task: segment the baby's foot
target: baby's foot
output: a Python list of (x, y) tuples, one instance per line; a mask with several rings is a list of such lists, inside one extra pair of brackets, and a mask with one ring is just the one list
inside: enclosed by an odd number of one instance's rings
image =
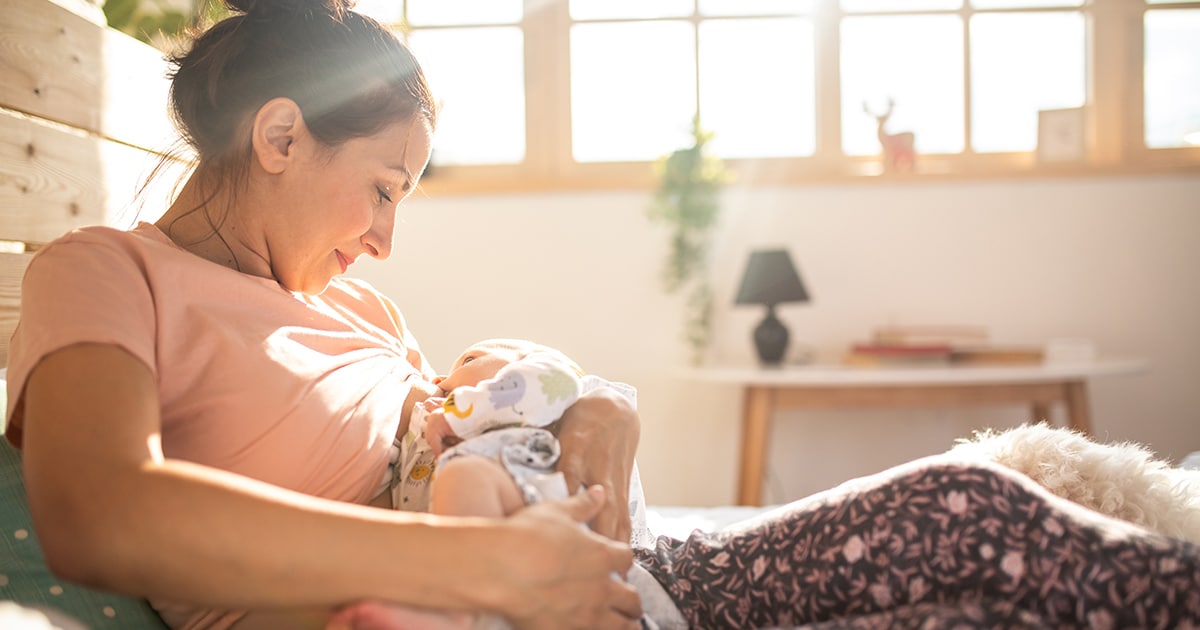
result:
[(470, 630), (475, 616), (465, 613), (445, 613), (411, 607), (394, 605), (376, 601), (362, 601), (343, 608), (330, 617), (326, 630)]

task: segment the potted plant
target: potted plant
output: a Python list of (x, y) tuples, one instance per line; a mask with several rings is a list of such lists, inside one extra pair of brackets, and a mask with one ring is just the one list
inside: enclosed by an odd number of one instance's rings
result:
[(713, 133), (704, 131), (697, 116), (692, 123), (692, 144), (674, 151), (655, 162), (659, 184), (648, 212), (650, 219), (667, 225), (669, 229), (669, 250), (660, 272), (661, 285), (668, 294), (686, 293), (684, 337), (690, 347), (692, 364), (697, 364), (702, 360), (711, 338), (712, 293), (708, 270), (711, 233), (719, 215), (719, 192), (730, 177), (723, 163), (708, 152)]

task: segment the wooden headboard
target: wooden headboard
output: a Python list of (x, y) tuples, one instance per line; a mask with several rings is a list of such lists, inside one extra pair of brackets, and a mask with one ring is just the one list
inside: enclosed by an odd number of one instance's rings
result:
[[(0, 365), (7, 363), (7, 347), (19, 313), (19, 283), (28, 260), (41, 245), (75, 227), (92, 224), (129, 225), (138, 217), (133, 201), (138, 188), (164, 152), (172, 148), (176, 137), (167, 113), (167, 66), (161, 52), (106, 26), (101, 8), (87, 0), (8, 0), (0, 14)], [(143, 217), (152, 220), (162, 211), (151, 194)]]

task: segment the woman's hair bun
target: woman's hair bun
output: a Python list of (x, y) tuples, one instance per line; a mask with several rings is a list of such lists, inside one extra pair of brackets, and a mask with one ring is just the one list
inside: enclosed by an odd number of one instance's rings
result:
[(305, 13), (305, 14), (322, 13), (334, 16), (340, 16), (354, 7), (355, 0), (225, 0), (225, 4), (233, 11), (243, 13), (249, 16), (267, 18), (288, 14)]

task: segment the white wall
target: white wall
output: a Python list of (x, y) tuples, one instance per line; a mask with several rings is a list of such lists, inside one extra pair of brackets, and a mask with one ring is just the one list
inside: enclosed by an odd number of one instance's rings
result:
[[(822, 360), (835, 361), (847, 345), (884, 323), (945, 323), (985, 325), (997, 342), (1038, 343), (1059, 336), (1089, 336), (1102, 354), (1147, 357), (1153, 366), (1147, 374), (1094, 380), (1090, 393), (1095, 431), (1106, 439), (1140, 441), (1169, 459), (1200, 449), (1200, 177), (1184, 176), (968, 182), (934, 184), (867, 182), (857, 185), (759, 189), (730, 186), (725, 195), (713, 275), (718, 304), (713, 363), (752, 363), (750, 331), (761, 317), (761, 310), (730, 306), (749, 249), (771, 245), (788, 246), (814, 299), (809, 305), (784, 305), (780, 311), (795, 344), (808, 343)], [(353, 272), (371, 280), (397, 301), (434, 365), (444, 370), (461, 348), (480, 337), (521, 336), (560, 346), (590, 371), (638, 385), (644, 427), (638, 461), (651, 504), (715, 505), (732, 502), (741, 392), (733, 387), (708, 388), (680, 377), (688, 354), (681, 340), (682, 298), (661, 294), (657, 274), (665, 249), (665, 231), (644, 218), (649, 192), (627, 192), (414, 198), (402, 209), (394, 254), (388, 262), (360, 261)], [(765, 500), (783, 502), (917, 456), (940, 452), (978, 426), (1010, 426), (1026, 419), (1022, 410), (933, 410), (784, 413), (775, 419)]]

